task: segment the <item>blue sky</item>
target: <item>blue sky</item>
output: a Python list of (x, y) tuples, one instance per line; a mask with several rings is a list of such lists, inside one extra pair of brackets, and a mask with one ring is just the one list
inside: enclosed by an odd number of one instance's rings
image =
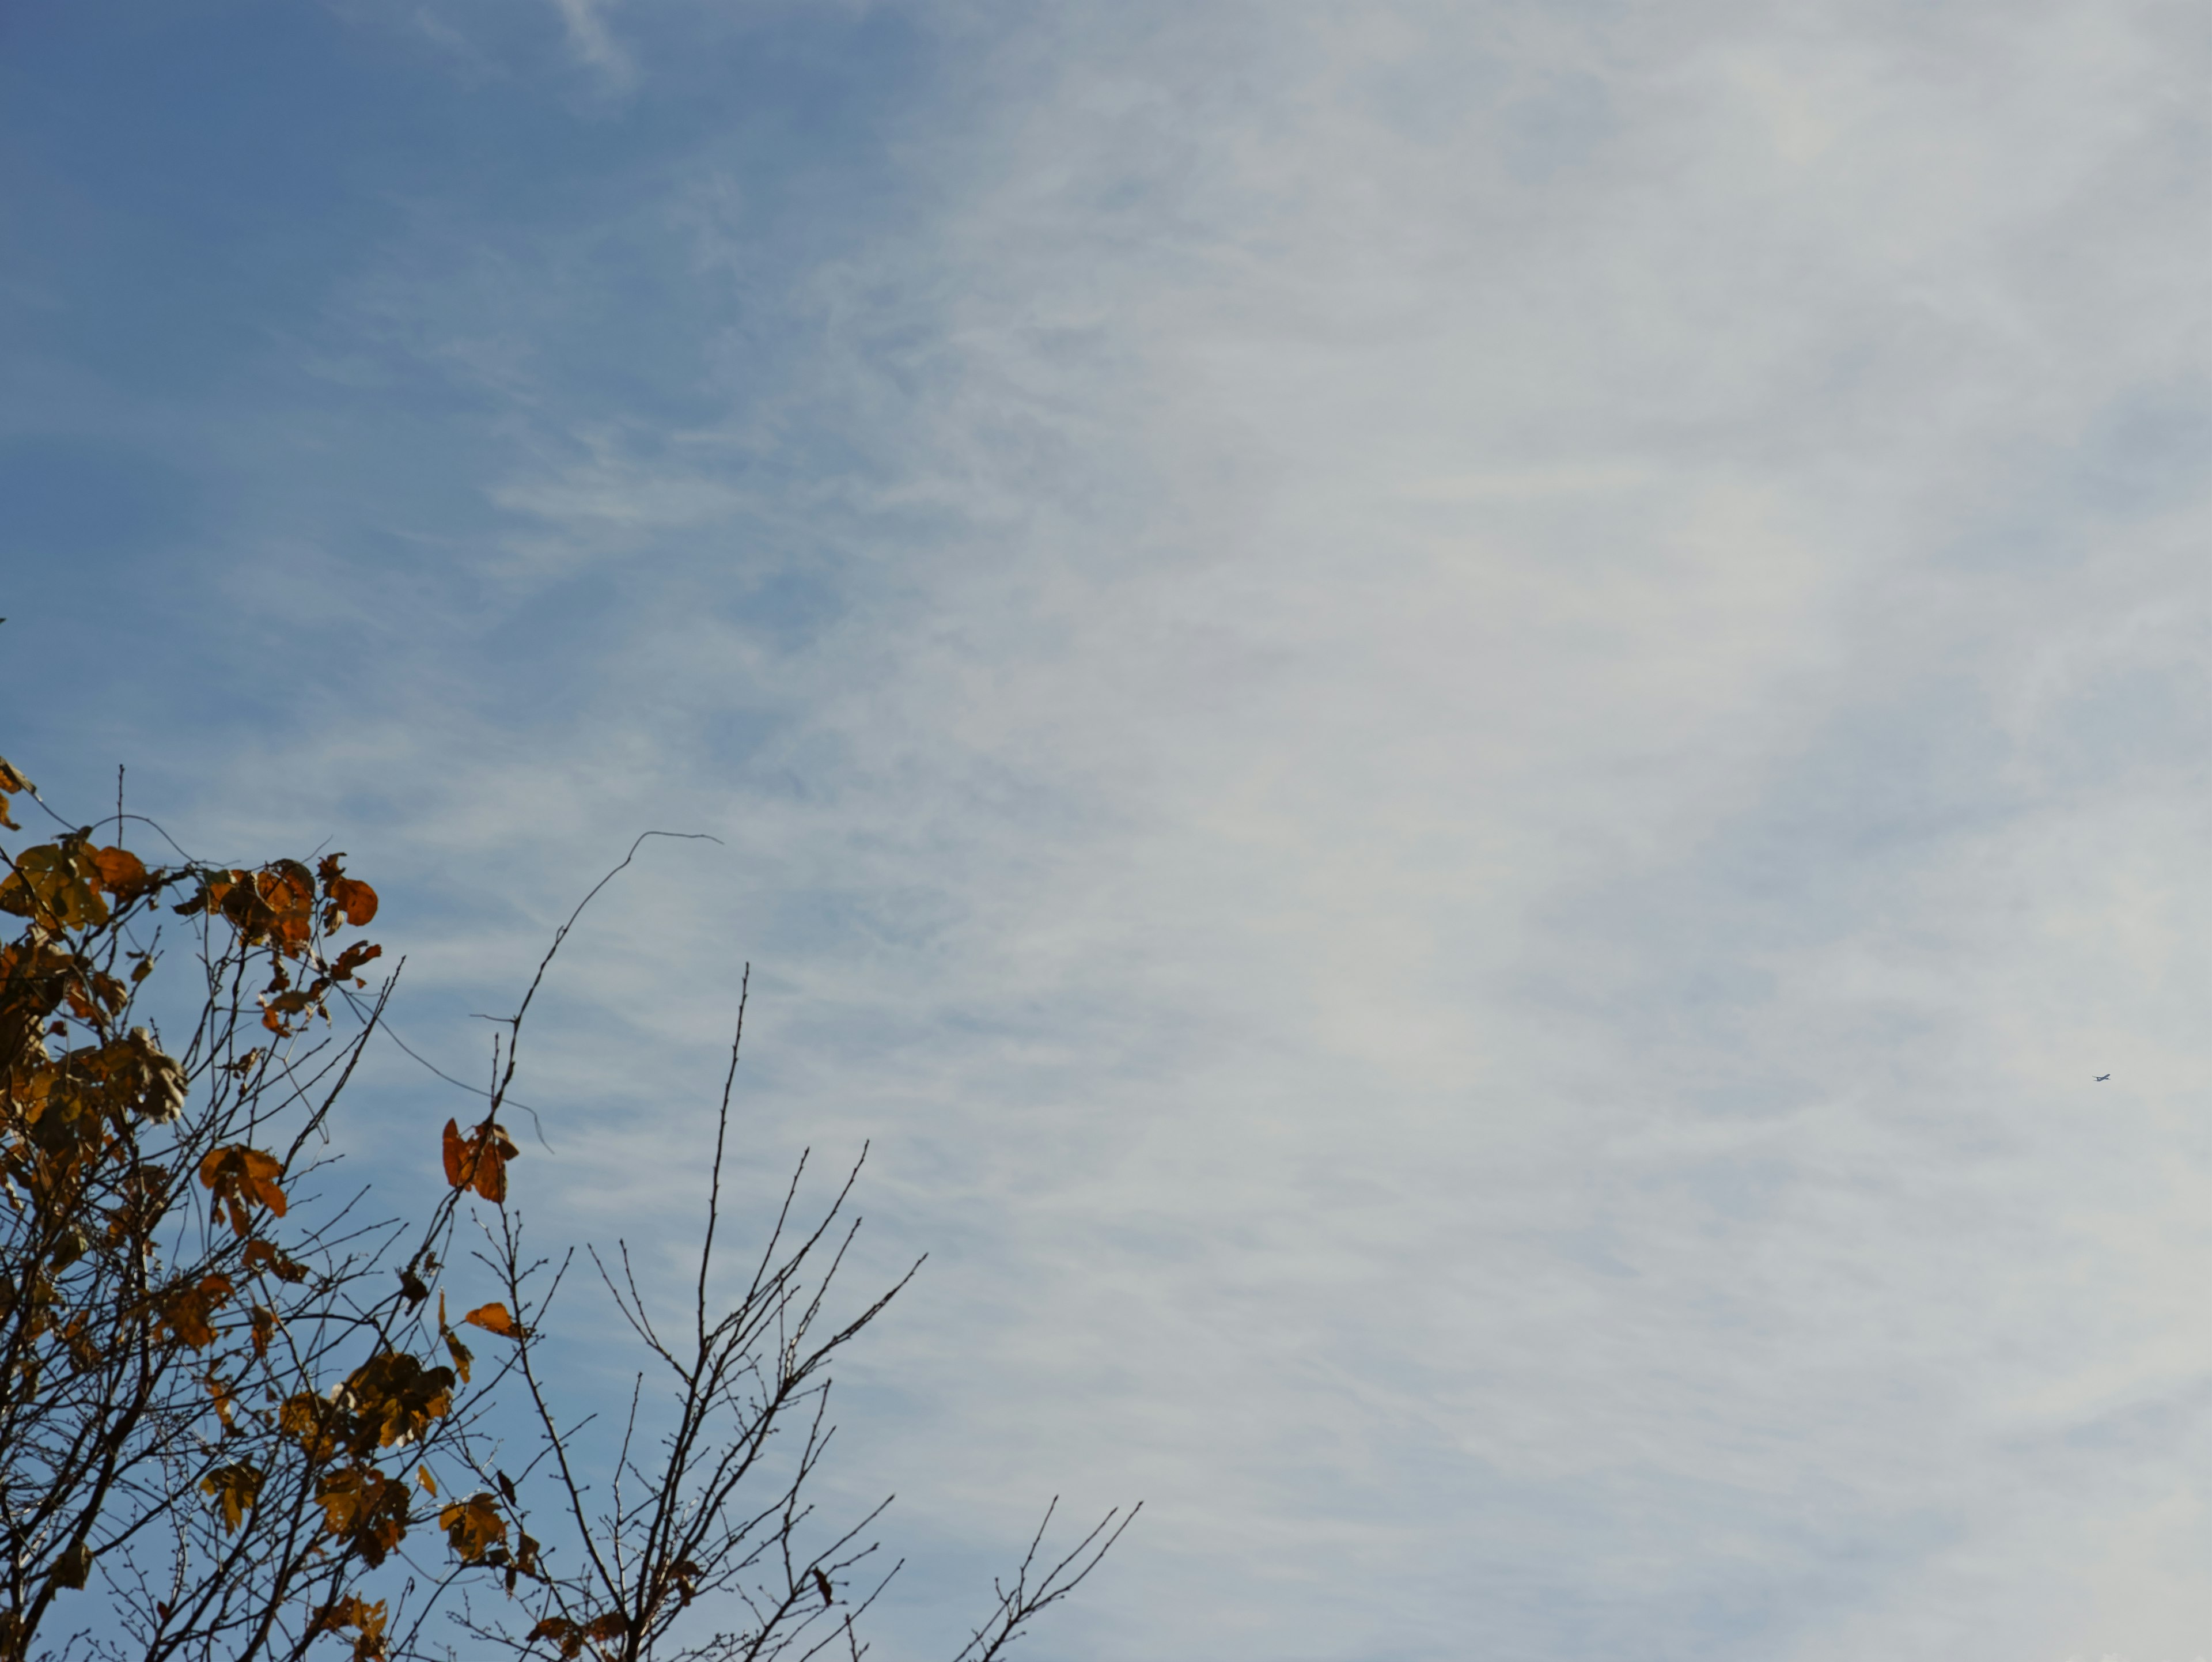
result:
[[(888, 1612), (886, 1653), (933, 1655), (1044, 1500), (1148, 1505), (1109, 1571), (1035, 1642), (1039, 1657), (2148, 1661), (2212, 1651), (2212, 1122), (2206, 1117), (2208, 220), (2203, 9), (2172, 3), (170, 3), (10, 9), (0, 26), (0, 465), (9, 755), (58, 803), (106, 801), (115, 765), (194, 849), (236, 858), (334, 839), (388, 895), (381, 938), (410, 955), (400, 1028), (454, 1070), (483, 1066), (480, 1010), (512, 997), (557, 916), (648, 826), (721, 838), (658, 846), (580, 935), (525, 1075), (553, 1146), (522, 1166), (546, 1231), (623, 1235), (673, 1254), (738, 973), (750, 959), (748, 1183), (872, 1137), (869, 1269), (934, 1256), (852, 1378), (842, 1494), (895, 1488), (912, 1582)], [(394, 1053), (362, 1089), (364, 1123), (435, 1129), (455, 1104)]]

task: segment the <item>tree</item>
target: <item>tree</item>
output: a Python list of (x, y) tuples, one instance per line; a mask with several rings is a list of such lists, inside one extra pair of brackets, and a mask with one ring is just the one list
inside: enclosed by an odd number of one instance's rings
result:
[[(886, 1309), (915, 1272), (842, 1318), (830, 1315), (860, 1160), (818, 1215), (799, 1221), (799, 1164), (739, 1297), (725, 1309), (711, 1300), (745, 983), (721, 1094), (696, 1283), (684, 1289), (680, 1331), (666, 1325), (666, 1289), (641, 1289), (626, 1248), (586, 1257), (638, 1342), (643, 1366), (611, 1453), (598, 1459), (548, 1377), (538, 1332), (575, 1257), (532, 1257), (508, 1193), (518, 1147), (501, 1122), (529, 1008), (585, 900), (558, 932), (500, 1040), (481, 1117), (439, 1132), (445, 1181), (413, 1225), (381, 1215), (369, 1190), (343, 1190), (326, 1135), (397, 982), (368, 984), (378, 895), (334, 854), (246, 868), (145, 861), (122, 846), (125, 827), (160, 828), (121, 807), (110, 843), (80, 826), (1, 855), (0, 909), (21, 922), (0, 965), (0, 1662), (72, 1656), (236, 1662), (350, 1653), (360, 1662), (496, 1653), (617, 1661), (861, 1656), (860, 1620), (891, 1578), (873, 1535), (883, 1507), (840, 1526), (818, 1524), (808, 1493), (830, 1444), (830, 1364)], [(1043, 1551), (1044, 1526), (955, 1662), (988, 1662), (1093, 1571), (1130, 1520), (1116, 1509), (1065, 1552)], [(465, 1231), (502, 1297), (453, 1311), (441, 1278)], [(0, 761), (0, 826), (20, 831), (9, 806), (46, 807), (23, 776)]]

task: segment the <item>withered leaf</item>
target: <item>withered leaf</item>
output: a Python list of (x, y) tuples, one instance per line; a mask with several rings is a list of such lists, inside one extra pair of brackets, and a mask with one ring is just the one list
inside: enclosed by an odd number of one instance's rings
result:
[(461, 1318), (465, 1324), (477, 1326), (496, 1335), (520, 1342), (528, 1336), (528, 1330), (518, 1324), (501, 1301), (493, 1301), (468, 1312)]
[(94, 1555), (88, 1541), (81, 1539), (59, 1556), (52, 1573), (52, 1581), (56, 1587), (82, 1591), (88, 1582)]
[(246, 1206), (250, 1202), (259, 1203), (278, 1217), (286, 1215), (286, 1197), (276, 1180), (283, 1172), (282, 1164), (271, 1154), (239, 1144), (213, 1149), (203, 1160), (198, 1169), (199, 1181), (213, 1193), (217, 1215), (227, 1208), (233, 1228), (240, 1239), (251, 1233)]
[(387, 1654), (384, 1633), (387, 1620), (386, 1602), (380, 1600), (371, 1605), (357, 1594), (350, 1594), (325, 1608), (307, 1630), (309, 1636), (325, 1631), (337, 1632), (348, 1626), (356, 1629), (357, 1635), (354, 1647), (355, 1662), (383, 1662)]
[(197, 1282), (180, 1282), (165, 1290), (152, 1301), (158, 1331), (171, 1334), (194, 1348), (205, 1348), (213, 1343), (216, 1336), (211, 1324), (212, 1312), (232, 1297), (235, 1287), (228, 1276), (211, 1273)]
[(324, 855), (317, 869), (327, 903), (325, 928), (335, 928), (338, 916), (356, 928), (373, 921), (378, 909), (378, 896), (368, 884), (343, 875), (340, 863), (344, 856), (342, 852)]
[(446, 1367), (426, 1367), (414, 1355), (396, 1350), (386, 1351), (348, 1376), (341, 1399), (356, 1418), (359, 1428), (356, 1446), (387, 1446), (414, 1441), (428, 1430), (429, 1421), (445, 1416), (450, 1409), (455, 1373)]
[(351, 977), (359, 982), (358, 970), (365, 964), (381, 956), (381, 946), (374, 943), (356, 942), (346, 948), (331, 965), (330, 975), (333, 982)]
[(216, 1469), (200, 1482), (199, 1489), (215, 1501), (226, 1533), (234, 1532), (241, 1526), (246, 1514), (255, 1507), (264, 1475), (249, 1463), (240, 1462)]
[(480, 1123), (464, 1139), (455, 1121), (449, 1119), (443, 1135), (443, 1158), (448, 1184), (456, 1189), (471, 1188), (495, 1204), (503, 1204), (507, 1191), (505, 1165), (519, 1156), (519, 1150), (502, 1126), (489, 1119)]
[(30, 848), (13, 858), (14, 868), (0, 884), (0, 908), (55, 929), (92, 928), (107, 922), (109, 909), (101, 896), (102, 882), (90, 854), (72, 836), (58, 843)]
[(500, 1515), (493, 1495), (481, 1491), (466, 1501), (451, 1503), (438, 1513), (439, 1526), (446, 1531), (450, 1545), (464, 1563), (481, 1562), (494, 1543), (505, 1541), (507, 1526)]
[(409, 1519), (409, 1496), (405, 1484), (390, 1479), (373, 1466), (358, 1464), (325, 1476), (318, 1482), (314, 1500), (325, 1510), (325, 1531), (352, 1547), (373, 1568), (379, 1565), (404, 1536)]
[(242, 1266), (248, 1274), (258, 1274), (265, 1269), (288, 1283), (297, 1283), (305, 1280), (309, 1273), (307, 1267), (290, 1258), (270, 1242), (258, 1239), (247, 1240), (242, 1254)]

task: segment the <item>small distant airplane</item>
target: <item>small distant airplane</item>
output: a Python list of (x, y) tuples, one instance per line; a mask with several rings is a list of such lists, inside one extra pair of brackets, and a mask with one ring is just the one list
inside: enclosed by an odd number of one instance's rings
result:
[(2108, 1073), (2104, 1075), (2097, 1075), (2093, 1082), (2103, 1082), (2108, 1081), (2112, 1078), (2112, 1075)]

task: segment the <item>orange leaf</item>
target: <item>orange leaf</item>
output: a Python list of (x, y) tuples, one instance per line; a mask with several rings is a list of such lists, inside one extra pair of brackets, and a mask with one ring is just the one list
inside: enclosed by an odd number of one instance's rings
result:
[(372, 921), (378, 909), (378, 896), (369, 885), (344, 876), (340, 864), (344, 856), (342, 852), (325, 855), (318, 864), (317, 874), (323, 884), (325, 900), (325, 928), (335, 928), (339, 916), (357, 928)]
[(341, 878), (329, 886), (328, 892), (331, 901), (342, 909), (347, 922), (354, 927), (362, 927), (373, 921), (379, 909), (379, 898), (372, 886), (365, 882), (348, 878)]
[(503, 1303), (494, 1301), (469, 1312), (463, 1317), (464, 1324), (475, 1325), (497, 1335), (520, 1342), (528, 1336), (528, 1330), (516, 1322)]
[(125, 904), (157, 886), (138, 857), (120, 847), (93, 849), (90, 857), (104, 886)]
[(519, 1156), (519, 1149), (503, 1129), (494, 1121), (481, 1122), (464, 1140), (455, 1122), (448, 1120), (443, 1148), (447, 1180), (454, 1188), (474, 1188), (478, 1194), (496, 1204), (503, 1204), (507, 1190), (504, 1170), (507, 1162)]

